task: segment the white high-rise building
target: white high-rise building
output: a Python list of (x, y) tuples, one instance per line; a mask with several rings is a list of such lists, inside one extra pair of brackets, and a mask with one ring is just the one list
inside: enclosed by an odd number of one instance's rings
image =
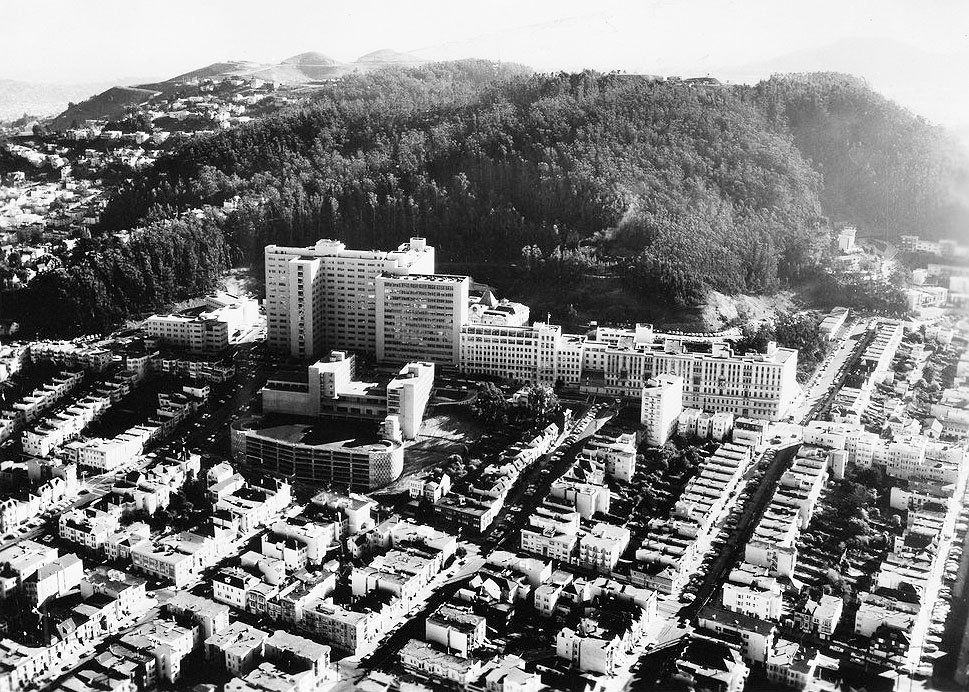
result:
[(346, 349), (364, 353), (377, 353), (377, 277), (413, 274), (434, 274), (435, 251), (421, 238), (413, 238), (395, 251), (370, 251), (348, 250), (342, 242), (324, 239), (312, 246), (303, 248), (268, 245), (265, 250), (267, 341), (270, 348), (303, 358), (315, 357), (330, 349)]
[(841, 253), (851, 253), (854, 249), (857, 230), (851, 226), (845, 226), (840, 232), (838, 236), (838, 246)]
[(683, 378), (675, 375), (662, 374), (648, 381), (642, 391), (641, 406), (641, 423), (646, 429), (646, 441), (649, 445), (663, 446), (676, 431), (678, 418), (683, 409)]
[(387, 274), (377, 277), (376, 331), (376, 356), (378, 361), (407, 362), (419, 360), (457, 366), (459, 361), (460, 328), (468, 321), (470, 277), (463, 276), (414, 274), (400, 276)]

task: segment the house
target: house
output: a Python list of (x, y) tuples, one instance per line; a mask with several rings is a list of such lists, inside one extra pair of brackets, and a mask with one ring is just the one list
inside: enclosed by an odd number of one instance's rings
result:
[(723, 642), (706, 638), (701, 635), (694, 635), (675, 663), (677, 677), (691, 684), (692, 689), (705, 690), (712, 692), (742, 692), (749, 674), (749, 669), (736, 649)]
[(442, 646), (448, 652), (465, 658), (485, 641), (486, 627), (486, 617), (475, 614), (469, 606), (460, 606), (444, 604), (425, 619), (425, 640)]

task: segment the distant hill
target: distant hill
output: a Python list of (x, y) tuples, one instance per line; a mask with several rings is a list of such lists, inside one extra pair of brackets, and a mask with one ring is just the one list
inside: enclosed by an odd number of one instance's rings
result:
[(382, 49), (364, 55), (351, 63), (344, 63), (319, 52), (306, 52), (286, 58), (278, 63), (260, 63), (249, 61), (232, 61), (218, 62), (156, 83), (137, 85), (141, 88), (164, 92), (190, 81), (205, 79), (219, 79), (235, 76), (257, 78), (282, 84), (297, 85), (309, 82), (338, 78), (353, 72), (364, 72), (391, 66), (416, 66), (427, 61), (394, 50)]
[[(111, 119), (122, 113), (126, 106), (141, 103), (157, 93), (169, 93), (190, 82), (207, 79), (218, 80), (229, 77), (255, 78), (284, 85), (297, 86), (337, 79), (353, 73), (363, 73), (390, 67), (415, 67), (427, 61), (388, 48), (367, 53), (351, 63), (340, 62), (320, 52), (304, 52), (285, 59), (278, 63), (264, 63), (232, 60), (214, 63), (161, 81), (128, 86), (115, 86), (90, 97), (72, 109), (64, 110), (69, 102), (81, 99), (97, 90), (83, 85), (59, 88), (53, 85), (32, 85), (0, 79), (0, 119), (14, 119), (26, 112), (42, 116), (62, 111), (51, 124), (56, 130), (70, 127), (72, 122), (88, 119)], [(98, 84), (96, 88), (108, 88), (109, 84)]]
[(426, 60), (414, 57), (414, 56), (389, 49), (381, 49), (366, 54), (358, 58), (354, 63), (358, 65), (419, 65), (427, 62)]
[(263, 68), (264, 64), (248, 61), (226, 61), (211, 64), (176, 76), (159, 82), (136, 85), (137, 88), (161, 92), (167, 91), (189, 82), (205, 79), (220, 79), (232, 76), (248, 76), (253, 72)]
[(0, 79), (0, 120), (14, 120), (26, 113), (37, 116), (50, 116), (65, 110), (70, 102), (78, 101), (113, 85), (109, 82), (101, 82), (71, 85), (63, 84), (33, 83), (14, 80)]
[(290, 64), (302, 66), (334, 66), (342, 63), (330, 57), (318, 52), (305, 52), (283, 60), (280, 64)]
[(112, 87), (88, 99), (68, 108), (54, 119), (51, 124), (52, 128), (60, 130), (66, 129), (89, 119), (118, 119), (123, 116), (126, 108), (144, 103), (159, 92), (155, 90), (133, 87)]

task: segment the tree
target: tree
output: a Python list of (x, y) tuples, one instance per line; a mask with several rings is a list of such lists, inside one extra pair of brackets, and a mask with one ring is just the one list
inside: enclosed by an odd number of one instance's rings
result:
[(518, 415), (527, 425), (532, 426), (544, 427), (551, 423), (561, 410), (561, 406), (558, 397), (552, 388), (543, 384), (531, 384), (525, 388), (523, 398), (517, 408)]
[(507, 422), (509, 405), (504, 395), (497, 385), (492, 382), (485, 382), (479, 389), (472, 407), (477, 416), (488, 425), (501, 425)]

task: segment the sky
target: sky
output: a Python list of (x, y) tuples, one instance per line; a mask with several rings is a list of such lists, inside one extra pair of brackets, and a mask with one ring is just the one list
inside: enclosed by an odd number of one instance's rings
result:
[(143, 82), (164, 79), (214, 62), (232, 59), (274, 63), (303, 51), (317, 51), (346, 62), (372, 50), (390, 48), (428, 59), (479, 57), (522, 63), (542, 71), (588, 68), (680, 76), (712, 75), (727, 81), (753, 81), (776, 71), (831, 69), (859, 74), (879, 90), (931, 120), (969, 131), (969, 91), (962, 86), (969, 71), (969, 0), (831, 0), (601, 0), (579, 2), (572, 0), (403, 0), (334, 2), (327, 0), (168, 0), (161, 4), (129, 0), (46, 0), (42, 3), (5, 1), (0, 13), (7, 27), (0, 43), (0, 78), (49, 83)]

